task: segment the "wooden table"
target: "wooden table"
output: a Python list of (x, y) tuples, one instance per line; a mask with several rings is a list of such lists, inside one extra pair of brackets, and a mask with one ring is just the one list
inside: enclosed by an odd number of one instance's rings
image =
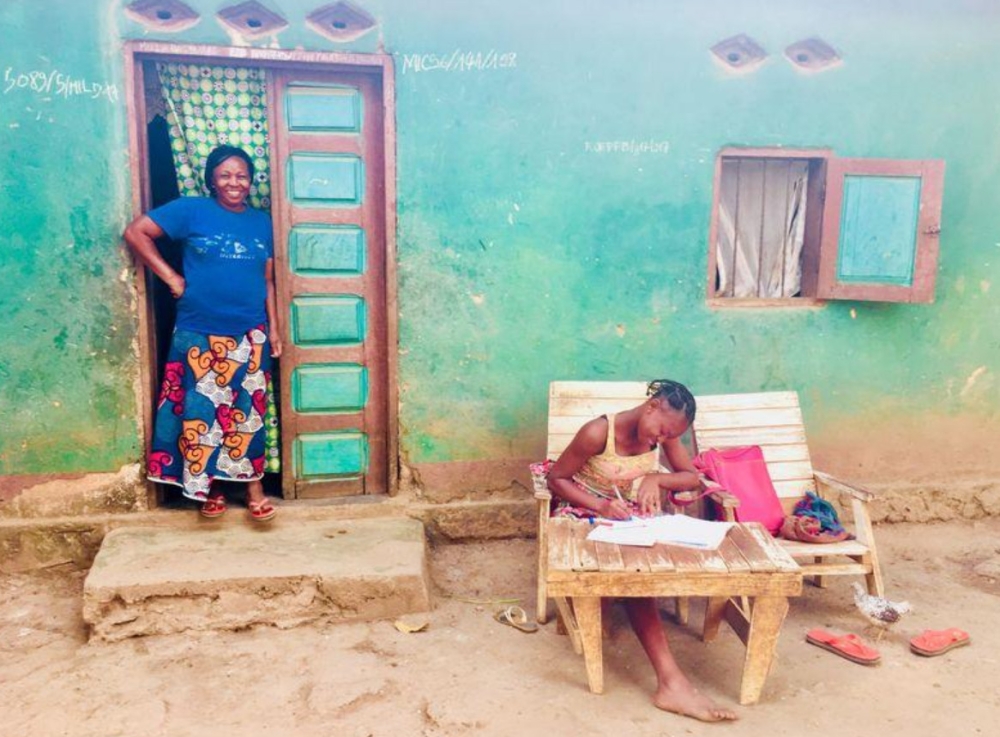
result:
[(584, 655), (590, 691), (603, 693), (601, 599), (605, 597), (708, 597), (703, 636), (707, 642), (716, 636), (722, 619), (726, 619), (746, 646), (739, 703), (757, 703), (773, 659), (780, 630), (788, 609), (788, 597), (802, 593), (802, 572), (796, 563), (758, 523), (737, 525), (729, 533), (719, 549), (710, 551), (671, 545), (657, 545), (650, 548), (590, 542), (585, 537), (592, 528), (586, 521), (555, 517), (548, 522), (547, 590), (555, 600), (576, 650)]

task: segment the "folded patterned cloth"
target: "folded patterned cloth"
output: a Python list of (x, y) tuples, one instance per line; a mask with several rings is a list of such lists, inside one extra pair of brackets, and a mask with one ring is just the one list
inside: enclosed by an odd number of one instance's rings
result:
[(785, 539), (811, 543), (831, 543), (851, 539), (852, 535), (846, 531), (839, 521), (836, 510), (831, 504), (813, 492), (807, 492), (806, 496), (796, 504), (791, 515), (784, 519), (780, 534)]

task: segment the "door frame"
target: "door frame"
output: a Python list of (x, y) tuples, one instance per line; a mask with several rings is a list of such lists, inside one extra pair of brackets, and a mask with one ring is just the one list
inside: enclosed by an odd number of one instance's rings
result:
[[(259, 65), (268, 68), (305, 68), (317, 72), (325, 71), (377, 74), (381, 76), (383, 120), (385, 251), (385, 287), (387, 384), (386, 388), (387, 494), (393, 497), (398, 491), (399, 478), (398, 435), (398, 303), (396, 257), (396, 139), (394, 63), (391, 55), (252, 48), (131, 40), (124, 43), (126, 107), (129, 147), (132, 218), (147, 211), (151, 200), (147, 155), (145, 87), (143, 75), (143, 62), (156, 60), (195, 63), (215, 62)], [(137, 263), (135, 280), (139, 319), (139, 381), (136, 392), (141, 412), (144, 459), (152, 439), (154, 401), (158, 391), (154, 362), (156, 358), (153, 306), (143, 275), (143, 267)], [(150, 507), (158, 504), (156, 487), (149, 481), (147, 491)], [(287, 317), (283, 326), (287, 338)]]

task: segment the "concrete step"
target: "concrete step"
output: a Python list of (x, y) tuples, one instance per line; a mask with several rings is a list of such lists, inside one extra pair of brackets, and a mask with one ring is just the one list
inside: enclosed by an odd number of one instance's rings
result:
[(213, 629), (233, 630), (260, 624), (286, 628), (309, 622), (354, 619), (375, 619), (428, 610), (430, 605), (426, 563), (426, 544), (422, 522), (404, 517), (345, 520), (298, 521), (282, 524), (280, 518), (271, 525), (205, 526), (198, 530), (148, 527), (123, 527), (107, 533), (84, 584), (83, 615), (93, 636), (110, 642), (133, 636)]

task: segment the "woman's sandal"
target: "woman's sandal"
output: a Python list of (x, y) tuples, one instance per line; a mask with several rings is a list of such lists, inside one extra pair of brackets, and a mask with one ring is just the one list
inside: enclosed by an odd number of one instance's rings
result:
[(251, 517), (254, 521), (261, 522), (270, 520), (276, 516), (277, 510), (266, 497), (259, 501), (248, 501), (248, 507)]
[(222, 516), (227, 510), (227, 506), (225, 496), (221, 494), (217, 494), (207, 498), (203, 503), (200, 509), (201, 516), (208, 518), (216, 518)]

